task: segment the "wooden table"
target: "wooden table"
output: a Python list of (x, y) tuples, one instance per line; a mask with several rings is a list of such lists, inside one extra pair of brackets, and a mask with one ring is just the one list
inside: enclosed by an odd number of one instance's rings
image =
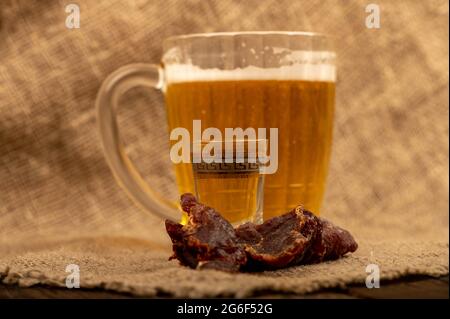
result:
[[(341, 288), (329, 289), (305, 295), (273, 294), (267, 294), (258, 296), (258, 298), (305, 298), (309, 299), (324, 298), (337, 298), (341, 299), (356, 298), (374, 299), (389, 298), (430, 298), (449, 299), (449, 276), (435, 278), (420, 276), (414, 276), (386, 282), (381, 282), (381, 287), (378, 289), (369, 289), (362, 285), (351, 285), (346, 288)], [(75, 299), (86, 298), (113, 298), (117, 299), (130, 298), (136, 298), (133, 296), (114, 292), (95, 289), (69, 289), (38, 286), (27, 288), (22, 288), (15, 286), (0, 284), (0, 298), (45, 298)]]

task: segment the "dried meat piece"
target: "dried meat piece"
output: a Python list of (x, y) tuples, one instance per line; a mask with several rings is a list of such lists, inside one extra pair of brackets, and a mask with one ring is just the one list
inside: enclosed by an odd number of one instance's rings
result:
[(166, 229), (172, 241), (174, 255), (169, 259), (178, 259), (184, 265), (194, 268), (210, 268), (228, 271), (238, 271), (241, 266), (245, 264), (247, 260), (245, 252), (241, 246), (237, 244), (237, 240), (233, 226), (227, 221), (217, 212), (213, 209), (197, 202), (196, 198), (191, 194), (183, 194), (181, 200), (182, 209), (188, 214), (188, 220), (185, 226), (170, 221), (166, 221)]
[(319, 236), (321, 229), (321, 225), (319, 219), (299, 206), (290, 212), (281, 216), (272, 218), (260, 225), (256, 225), (249, 223), (244, 224), (236, 229), (236, 234), (240, 243), (244, 246), (248, 257), (251, 262), (246, 269), (257, 268), (261, 268), (270, 269), (281, 268), (300, 263), (303, 257), (310, 247), (313, 241)]
[(189, 214), (192, 207), (199, 205), (199, 204), (196, 198), (193, 194), (189, 193), (186, 193), (182, 195), (180, 199), (180, 204), (182, 208), (183, 211)]
[(307, 255), (304, 260), (305, 263), (317, 263), (328, 260), (334, 260), (339, 258), (350, 252), (356, 252), (358, 245), (351, 234), (346, 230), (334, 225), (334, 224), (324, 218), (320, 218), (322, 226), (322, 230), (319, 237), (314, 241)]

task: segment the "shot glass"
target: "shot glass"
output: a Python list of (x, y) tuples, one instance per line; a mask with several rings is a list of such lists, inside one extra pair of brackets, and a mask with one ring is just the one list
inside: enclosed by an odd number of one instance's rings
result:
[(237, 225), (247, 222), (261, 223), (263, 214), (264, 182), (264, 166), (266, 155), (267, 139), (244, 139), (234, 140), (194, 141), (192, 149), (192, 166), (196, 196), (203, 203), (214, 208), (233, 225)]

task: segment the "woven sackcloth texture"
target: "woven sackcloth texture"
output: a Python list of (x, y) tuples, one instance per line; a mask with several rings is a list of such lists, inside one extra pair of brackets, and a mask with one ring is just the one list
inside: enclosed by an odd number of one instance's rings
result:
[[(381, 29), (368, 29), (365, 25), (367, 0), (340, 1), (266, 0), (262, 1), (80, 0), (81, 23), (79, 29), (67, 29), (65, 6), (73, 1), (1, 0), (0, 8), (0, 281), (7, 284), (64, 286), (67, 264), (76, 264), (80, 267), (82, 287), (108, 289), (149, 296), (205, 297), (210, 296), (252, 296), (262, 291), (305, 293), (328, 287), (364, 282), (368, 263), (380, 265), (382, 280), (413, 274), (443, 275), (448, 273), (448, 180), (448, 1), (376, 1), (381, 10)], [(187, 33), (241, 30), (303, 30), (323, 32), (334, 36), (338, 62), (338, 78), (333, 151), (327, 189), (322, 214), (353, 233), (361, 246), (356, 253), (339, 261), (256, 274), (229, 274), (212, 271), (193, 271), (168, 261), (170, 245), (161, 220), (137, 208), (115, 182), (104, 160), (97, 133), (94, 105), (96, 94), (103, 79), (121, 65), (138, 62), (158, 62), (162, 54), (161, 43), (168, 36)], [(133, 89), (123, 98), (119, 112), (119, 122), (127, 151), (151, 185), (173, 199), (177, 196), (168, 156), (168, 139), (163, 98), (161, 92)]]

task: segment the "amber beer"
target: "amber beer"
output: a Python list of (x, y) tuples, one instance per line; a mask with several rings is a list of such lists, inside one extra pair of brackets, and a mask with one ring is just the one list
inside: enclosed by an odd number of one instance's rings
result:
[(267, 139), (259, 139), (237, 138), (233, 137), (220, 140), (209, 141), (201, 140), (193, 143), (191, 160), (195, 192), (198, 200), (216, 209), (232, 224), (237, 225), (248, 222), (261, 223), (263, 216), (263, 190), (267, 159), (266, 155)]
[[(129, 89), (139, 86), (161, 90), (166, 100), (171, 145), (169, 157), (175, 166), (177, 182), (180, 193), (195, 192), (195, 182), (192, 165), (189, 161), (189, 144), (198, 141), (210, 140), (208, 134), (216, 139), (229, 141), (226, 132), (248, 132), (238, 134), (240, 139), (261, 139), (268, 140), (269, 163), (263, 162), (265, 175), (263, 206), (257, 204), (259, 220), (262, 210), (265, 219), (284, 213), (300, 203), (318, 215), (324, 191), (331, 146), (336, 72), (336, 57), (331, 38), (320, 33), (295, 31), (254, 31), (189, 34), (170, 37), (163, 42), (163, 54), (159, 64), (137, 63), (121, 67), (105, 79), (99, 91), (96, 102), (97, 117), (100, 135), (106, 159), (115, 177), (132, 199), (150, 213), (174, 221), (179, 221), (181, 213), (179, 207), (156, 187), (150, 187), (129, 158), (121, 140), (116, 115), (120, 97)], [(255, 219), (244, 210), (255, 208), (244, 204), (245, 194), (253, 194), (255, 176), (243, 175), (231, 182), (215, 175), (200, 179), (203, 190), (202, 202), (229, 206), (225, 210), (237, 208), (242, 211), (233, 213), (236, 218)], [(232, 195), (222, 197), (217, 195), (218, 190)], [(199, 130), (194, 123), (202, 123)], [(159, 125), (152, 130), (160, 130)]]
[[(228, 172), (219, 172), (215, 169), (206, 170), (198, 169), (210, 165), (210, 166), (218, 164), (193, 163), (193, 170), (195, 189), (195, 193), (199, 198), (199, 200), (218, 210), (221, 214), (225, 216), (229, 222), (236, 224), (241, 224), (248, 221), (255, 222), (259, 221), (254, 214), (258, 211), (259, 197), (259, 191), (260, 179), (264, 177), (259, 173), (258, 168), (254, 169), (234, 169)], [(233, 200), (229, 200), (231, 196)]]
[[(241, 127), (266, 128), (278, 128), (278, 149), (279, 155), (277, 173), (265, 176), (264, 197), (264, 219), (279, 215), (301, 203), (308, 209), (318, 214), (324, 193), (332, 139), (335, 86), (334, 79), (317, 80), (303, 76), (298, 79), (291, 73), (288, 79), (279, 78), (267, 79), (267, 74), (261, 79), (251, 76), (247, 79), (242, 71), (237, 78), (228, 76), (224, 79), (219, 72), (214, 76), (209, 76), (205, 79), (190, 78), (186, 81), (179, 77), (177, 81), (168, 84), (166, 88), (166, 98), (169, 130), (180, 127), (192, 130), (192, 120), (197, 119), (202, 120), (202, 127), (215, 127), (223, 131), (227, 128)], [(193, 170), (190, 163), (174, 164), (179, 193), (194, 192)], [(231, 182), (218, 178), (209, 181), (211, 190), (222, 188), (219, 184)], [(233, 205), (247, 207), (238, 191)]]

